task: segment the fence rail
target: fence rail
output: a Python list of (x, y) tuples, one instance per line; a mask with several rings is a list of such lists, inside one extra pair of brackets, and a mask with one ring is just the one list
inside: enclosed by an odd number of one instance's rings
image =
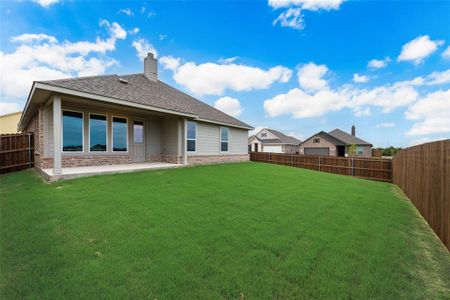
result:
[(326, 172), (375, 180), (390, 182), (392, 181), (392, 164), (390, 159), (384, 159), (364, 158), (315, 156), (291, 154), (270, 153), (260, 152), (250, 152), (250, 160), (255, 161), (289, 166), (309, 169), (319, 171)]
[(393, 159), (393, 183), (398, 185), (408, 197), (429, 224), (446, 247), (450, 250), (450, 140), (446, 140), (428, 143), (408, 148), (399, 152)]
[(0, 174), (8, 173), (32, 167), (34, 164), (34, 138), (33, 134), (29, 133), (30, 134), (14, 134), (0, 135)]

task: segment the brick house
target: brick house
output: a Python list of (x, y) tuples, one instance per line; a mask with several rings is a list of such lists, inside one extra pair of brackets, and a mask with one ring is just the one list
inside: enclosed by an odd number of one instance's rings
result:
[(252, 127), (158, 80), (157, 69), (157, 61), (150, 52), (144, 61), (144, 73), (119, 76), (115, 75), (108, 75), (33, 82), (19, 125), (19, 130), (35, 133), (35, 165), (38, 170), (56, 177), (63, 174), (67, 168), (94, 166), (160, 162), (182, 165), (189, 165), (211, 163), (245, 161), (249, 160), (247, 145), (248, 132)]
[(333, 156), (349, 156), (372, 157), (372, 144), (361, 139), (356, 136), (356, 129), (353, 125), (350, 134), (339, 129), (335, 129), (329, 132), (320, 131), (304, 141), (299, 145), (299, 154), (310, 155)]

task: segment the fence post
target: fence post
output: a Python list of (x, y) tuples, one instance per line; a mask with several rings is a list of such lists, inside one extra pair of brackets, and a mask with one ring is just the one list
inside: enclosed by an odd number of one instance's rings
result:
[(271, 152), (269, 152), (269, 164), (271, 164)]
[(319, 172), (321, 169), (321, 158), (319, 155), (319, 162), (318, 167), (319, 165)]
[(291, 155), (291, 165), (293, 168), (294, 164), (294, 155)]
[(351, 168), (352, 172), (352, 176), (354, 176), (354, 158), (353, 156), (351, 160), (352, 164), (352, 170)]
[(29, 166), (31, 169), (31, 159), (32, 157), (31, 154), (32, 156), (31, 151), (31, 136), (29, 132), (28, 135), (28, 154)]

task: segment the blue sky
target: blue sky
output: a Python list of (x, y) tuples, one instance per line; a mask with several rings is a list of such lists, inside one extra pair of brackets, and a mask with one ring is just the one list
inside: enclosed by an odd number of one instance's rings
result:
[(24, 0), (1, 2), (0, 23), (0, 109), (3, 113), (22, 108), (32, 81), (77, 76), (107, 74), (122, 74), (143, 72), (142, 55), (148, 51), (156, 51), (159, 59), (159, 78), (164, 81), (256, 127), (271, 127), (304, 139), (318, 131), (339, 128), (348, 131), (353, 123), (357, 129), (357, 135), (377, 146), (402, 146), (450, 137), (450, 1), (380, 1), (304, 0), (167, 2), (157, 1), (108, 1)]

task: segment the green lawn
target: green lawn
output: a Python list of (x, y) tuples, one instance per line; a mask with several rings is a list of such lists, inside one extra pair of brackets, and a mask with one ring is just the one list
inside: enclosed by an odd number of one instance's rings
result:
[(306, 299), (317, 298), (346, 299), (450, 299), (450, 255), (410, 203), (395, 186), (390, 184), (267, 164), (242, 163), (95, 177), (46, 184), (31, 169), (1, 177), (1, 212), (0, 299), (32, 298), (78, 298), (219, 299)]

